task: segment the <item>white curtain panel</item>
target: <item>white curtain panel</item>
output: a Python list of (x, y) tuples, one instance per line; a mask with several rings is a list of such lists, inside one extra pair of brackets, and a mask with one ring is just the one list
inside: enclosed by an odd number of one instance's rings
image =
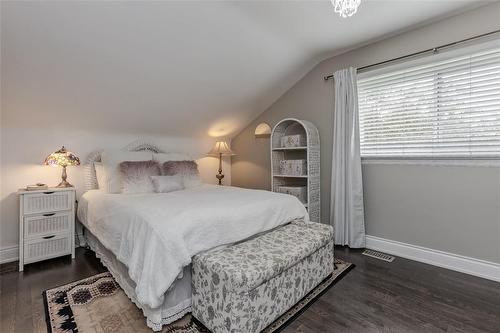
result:
[(362, 174), (360, 152), (359, 120), (358, 115), (357, 80), (356, 69), (352, 68), (335, 71), (334, 78), (335, 99), (332, 165), (331, 207), (330, 219), (335, 231), (335, 244), (348, 246), (354, 248), (360, 248), (365, 247), (365, 231)]

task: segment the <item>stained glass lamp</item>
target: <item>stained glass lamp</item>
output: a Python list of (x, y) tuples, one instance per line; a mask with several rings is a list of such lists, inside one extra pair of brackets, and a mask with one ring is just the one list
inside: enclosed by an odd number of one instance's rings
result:
[(216, 156), (219, 158), (219, 168), (218, 173), (216, 176), (219, 185), (222, 185), (222, 179), (224, 178), (224, 174), (222, 172), (222, 156), (230, 156), (235, 155), (233, 151), (229, 148), (228, 144), (224, 141), (219, 141), (217, 142), (216, 142), (214, 147), (207, 153), (207, 155)]
[(62, 148), (46, 157), (44, 164), (54, 166), (63, 166), (62, 176), (62, 180), (60, 184), (55, 187), (59, 187), (57, 188), (73, 187), (67, 180), (66, 166), (76, 166), (80, 165), (80, 161), (78, 157), (73, 153), (67, 150), (63, 145)]

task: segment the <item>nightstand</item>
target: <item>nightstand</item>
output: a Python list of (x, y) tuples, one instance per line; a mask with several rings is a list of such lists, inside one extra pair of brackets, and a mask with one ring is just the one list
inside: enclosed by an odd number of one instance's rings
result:
[(50, 188), (46, 190), (39, 190), (31, 191), (21, 190), (18, 192), (20, 200), (20, 214), (19, 271), (23, 271), (24, 265), (30, 263), (70, 254), (75, 259), (75, 189), (71, 187), (69, 188)]

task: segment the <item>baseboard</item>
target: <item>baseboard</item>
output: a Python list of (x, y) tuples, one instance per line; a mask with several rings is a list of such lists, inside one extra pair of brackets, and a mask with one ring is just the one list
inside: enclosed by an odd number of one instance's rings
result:
[[(16, 244), (15, 246), (6, 247), (0, 249), (0, 264), (2, 264), (17, 261), (19, 258), (19, 248)], [(78, 239), (83, 239), (83, 234), (78, 232), (75, 236), (76, 247), (82, 246), (78, 243)], [(81, 244), (84, 245), (86, 244)]]
[(376, 250), (404, 258), (437, 266), (464, 273), (500, 282), (500, 264), (446, 252), (423, 247), (382, 238), (374, 236), (366, 235), (366, 248)]
[[(374, 236), (366, 235), (366, 248), (376, 250), (397, 256), (453, 270), (472, 275), (500, 282), (500, 264), (446, 252), (423, 247), (382, 238)], [(18, 246), (12, 246), (0, 249), (0, 264), (16, 261), (18, 260)]]
[(1, 249), (0, 250), (0, 264), (16, 261), (19, 259), (18, 245), (15, 246), (6, 247)]

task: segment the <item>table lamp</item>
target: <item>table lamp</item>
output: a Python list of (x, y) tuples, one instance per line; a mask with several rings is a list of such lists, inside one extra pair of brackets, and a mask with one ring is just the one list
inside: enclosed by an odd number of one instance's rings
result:
[(217, 141), (214, 146), (207, 154), (207, 155), (214, 156), (218, 156), (219, 160), (219, 168), (218, 173), (216, 176), (219, 185), (222, 185), (222, 179), (224, 178), (224, 174), (222, 172), (222, 156), (230, 156), (235, 155), (233, 151), (229, 148), (228, 144), (224, 141)]
[(62, 148), (46, 157), (44, 164), (54, 166), (62, 166), (63, 170), (62, 171), (62, 180), (60, 184), (56, 186), (57, 188), (74, 187), (70, 183), (66, 181), (67, 177), (66, 168), (68, 166), (75, 166), (80, 165), (79, 159), (75, 154), (71, 152), (66, 150), (66, 149), (63, 145)]

